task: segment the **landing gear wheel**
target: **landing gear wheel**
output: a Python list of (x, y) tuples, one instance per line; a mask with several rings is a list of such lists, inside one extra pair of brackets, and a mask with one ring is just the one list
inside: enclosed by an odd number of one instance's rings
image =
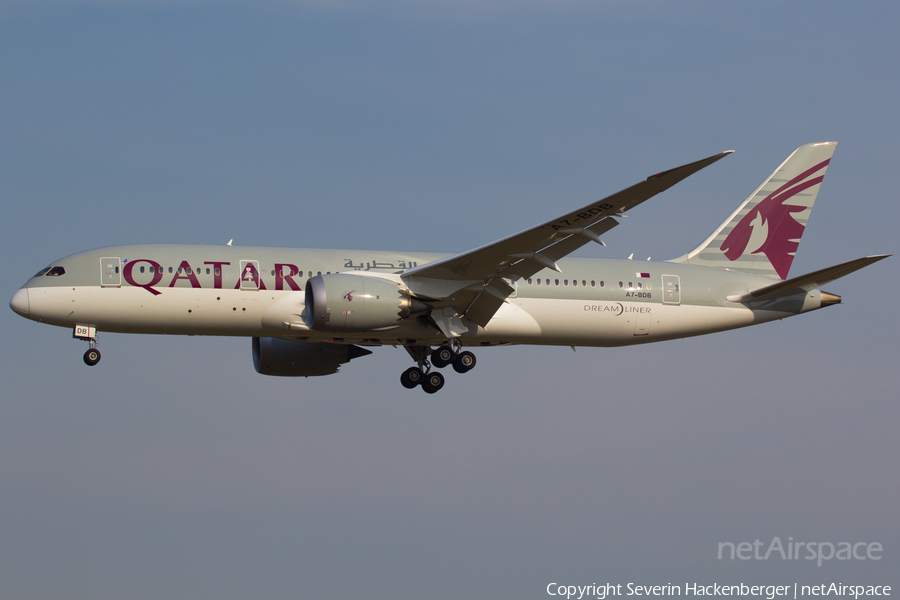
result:
[(434, 394), (443, 387), (445, 381), (443, 375), (438, 372), (431, 372), (425, 376), (422, 385), (424, 391), (429, 394)]
[(424, 376), (420, 368), (416, 367), (411, 367), (403, 372), (400, 379), (403, 386), (408, 389), (412, 389), (419, 385), (423, 382)]
[(453, 362), (453, 367), (456, 372), (461, 373), (465, 373), (474, 368), (476, 361), (475, 355), (469, 351), (464, 351), (457, 355)]
[(95, 348), (91, 348), (84, 353), (83, 359), (86, 365), (93, 366), (97, 364), (101, 360), (101, 355), (99, 351)]
[(451, 364), (454, 360), (456, 356), (455, 352), (448, 346), (440, 346), (433, 351), (431, 355), (431, 361), (434, 366), (438, 368), (443, 368)]

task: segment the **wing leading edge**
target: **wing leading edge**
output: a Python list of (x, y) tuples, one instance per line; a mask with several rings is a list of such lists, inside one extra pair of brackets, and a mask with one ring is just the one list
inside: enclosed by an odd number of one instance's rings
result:
[(484, 327), (514, 289), (510, 282), (531, 276), (544, 268), (559, 270), (555, 262), (591, 241), (603, 244), (599, 236), (618, 225), (617, 217), (733, 152), (726, 151), (692, 163), (652, 175), (643, 181), (612, 195), (527, 230), (473, 250), (411, 269), (401, 275), (412, 293), (437, 301), (433, 305), (443, 310), (447, 324), (436, 319), (439, 328), (450, 337), (455, 337), (460, 328), (457, 319), (463, 317)]

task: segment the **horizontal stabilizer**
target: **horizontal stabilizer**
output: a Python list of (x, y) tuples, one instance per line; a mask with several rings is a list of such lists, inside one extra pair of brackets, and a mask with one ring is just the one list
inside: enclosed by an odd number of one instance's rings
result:
[(740, 303), (764, 301), (806, 292), (816, 289), (835, 280), (890, 256), (886, 254), (865, 257), (827, 268), (761, 288), (744, 294), (728, 296), (729, 301)]

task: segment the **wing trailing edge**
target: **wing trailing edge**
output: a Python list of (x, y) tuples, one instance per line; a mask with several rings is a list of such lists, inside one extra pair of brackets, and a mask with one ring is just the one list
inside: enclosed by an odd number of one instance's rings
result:
[(617, 193), (527, 230), (475, 249), (405, 271), (401, 276), (412, 292), (442, 299), (445, 306), (450, 305), (462, 316), (484, 327), (515, 288), (504, 280), (511, 282), (528, 277), (546, 268), (558, 270), (557, 261), (591, 241), (604, 245), (599, 236), (618, 225), (616, 218), (625, 217), (624, 213), (733, 152), (726, 151), (707, 158), (649, 176), (644, 180)]

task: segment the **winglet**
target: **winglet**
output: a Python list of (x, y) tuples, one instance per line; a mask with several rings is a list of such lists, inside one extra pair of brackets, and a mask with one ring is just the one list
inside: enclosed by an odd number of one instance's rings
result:
[(689, 173), (680, 178), (679, 181), (685, 178), (689, 175), (725, 157), (735, 152), (734, 150), (727, 150), (718, 154), (699, 161), (657, 173), (647, 178), (649, 180), (656, 178), (662, 178), (679, 171), (683, 171), (687, 169), (691, 169)]

